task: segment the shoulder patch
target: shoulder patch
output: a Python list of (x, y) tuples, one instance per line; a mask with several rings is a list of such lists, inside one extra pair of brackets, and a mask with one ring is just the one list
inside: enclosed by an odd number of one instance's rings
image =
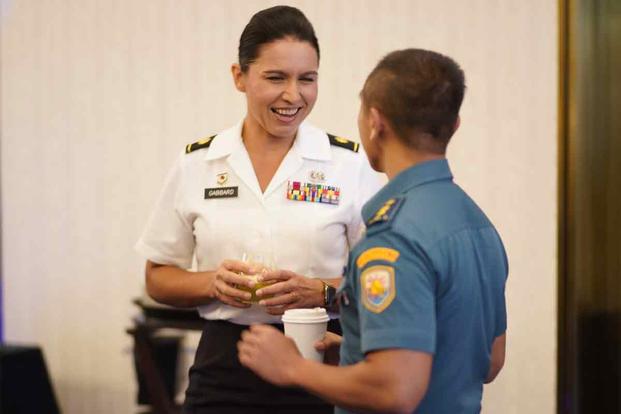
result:
[(328, 133), (329, 140), (331, 145), (344, 148), (352, 151), (357, 153), (359, 149), (359, 143), (334, 135)]
[(395, 197), (387, 200), (365, 224), (368, 227), (374, 224), (382, 222), (384, 223), (389, 222), (394, 218), (399, 208), (403, 201), (403, 197)]
[(214, 135), (204, 139), (191, 144), (186, 145), (185, 149), (185, 153), (188, 154), (196, 150), (204, 148), (208, 148), (215, 137), (217, 135)]
[(390, 266), (385, 266), (380, 265), (370, 267), (361, 273), (360, 280), (362, 302), (366, 309), (374, 313), (380, 313), (386, 309), (392, 302), (396, 296), (395, 275), (394, 268)]

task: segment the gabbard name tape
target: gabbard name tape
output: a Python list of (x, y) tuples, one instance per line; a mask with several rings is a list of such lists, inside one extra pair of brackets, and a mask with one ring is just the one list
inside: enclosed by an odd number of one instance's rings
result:
[(233, 187), (223, 187), (209, 188), (205, 188), (204, 198), (206, 199), (225, 198), (229, 198), (238, 197), (238, 187), (237, 186)]

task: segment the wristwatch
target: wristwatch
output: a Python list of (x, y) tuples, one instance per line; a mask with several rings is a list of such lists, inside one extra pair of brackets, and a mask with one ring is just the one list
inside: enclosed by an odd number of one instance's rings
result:
[(324, 285), (323, 289), (324, 295), (324, 306), (327, 308), (334, 306), (336, 297), (336, 289), (325, 282), (322, 281), (323, 285)]

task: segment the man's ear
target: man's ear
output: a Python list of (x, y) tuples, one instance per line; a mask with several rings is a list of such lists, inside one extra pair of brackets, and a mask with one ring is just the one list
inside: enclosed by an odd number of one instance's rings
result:
[(460, 117), (459, 115), (458, 115), (455, 122), (454, 127), (453, 134), (457, 131), (459, 127), (461, 122)]
[(231, 71), (234, 83), (237, 90), (241, 92), (245, 92), (246, 91), (245, 84), (245, 78), (244, 74), (241, 69), (240, 65), (236, 63), (235, 63), (231, 65)]
[(372, 140), (380, 139), (384, 135), (386, 127), (385, 120), (382, 114), (376, 108), (372, 107), (369, 110), (369, 115), (368, 119), (369, 125), (369, 140), (374, 141)]

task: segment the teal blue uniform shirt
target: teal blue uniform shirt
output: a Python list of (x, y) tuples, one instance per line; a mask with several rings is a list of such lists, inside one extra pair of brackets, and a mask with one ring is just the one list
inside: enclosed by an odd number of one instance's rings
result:
[[(354, 364), (364, 359), (366, 353), (386, 349), (407, 349), (433, 354), (433, 364), (428, 391), (415, 413), (446, 414), (480, 413), (483, 384), (489, 370), (493, 340), (506, 331), (506, 310), (504, 292), (508, 269), (506, 254), (501, 240), (493, 225), (470, 197), (455, 183), (446, 160), (435, 160), (416, 165), (404, 171), (392, 180), (363, 207), (363, 217), (367, 226), (366, 236), (351, 250), (344, 283), (339, 290), (344, 341), (341, 346), (341, 365)], [(343, 409), (337, 408), (336, 413), (347, 413)]]

